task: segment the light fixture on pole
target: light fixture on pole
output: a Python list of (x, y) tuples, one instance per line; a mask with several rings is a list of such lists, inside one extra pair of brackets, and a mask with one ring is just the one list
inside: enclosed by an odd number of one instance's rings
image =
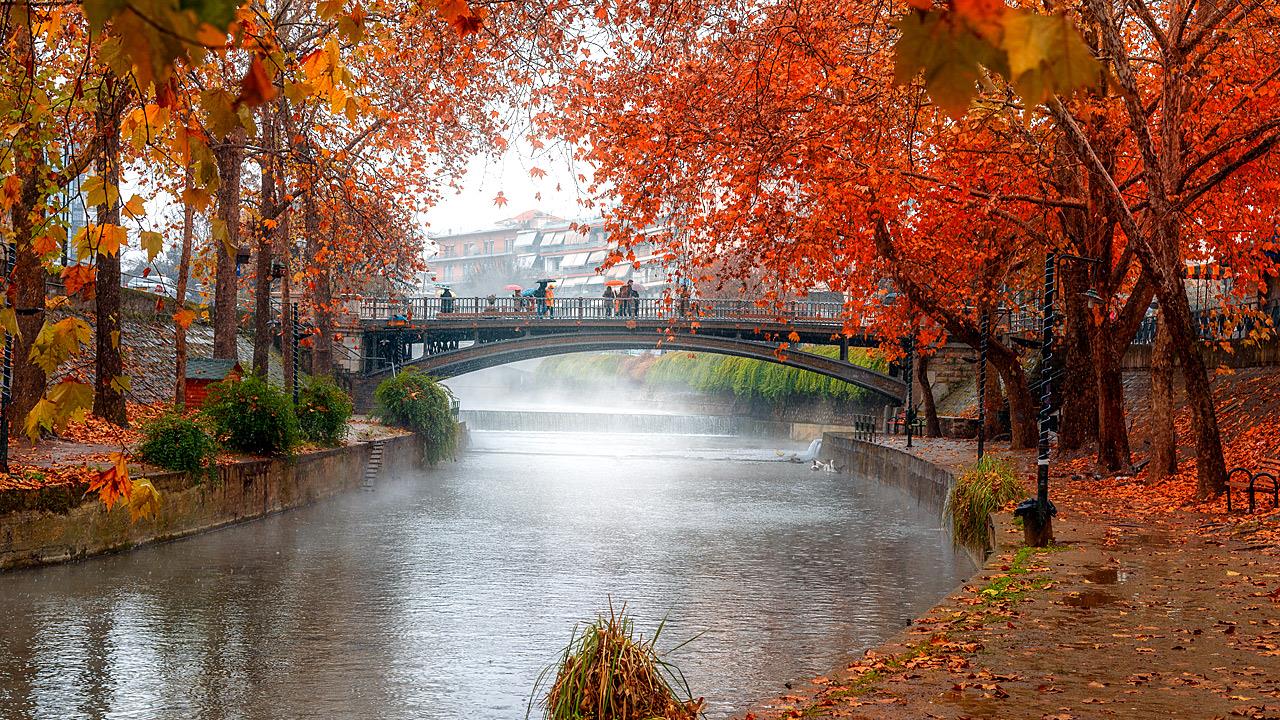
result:
[[(1053, 542), (1052, 518), (1056, 515), (1056, 508), (1049, 498), (1049, 461), (1050, 456), (1049, 435), (1052, 419), (1052, 374), (1049, 368), (1053, 358), (1052, 349), (1058, 261), (1063, 260), (1080, 261), (1100, 265), (1102, 260), (1069, 254), (1048, 252), (1045, 259), (1041, 338), (1041, 408), (1039, 414), (1039, 434), (1037, 446), (1037, 497), (1021, 502), (1015, 511), (1016, 516), (1022, 517), (1024, 524), (1024, 535), (1026, 544), (1033, 547), (1045, 547)], [(1091, 289), (1082, 295), (1091, 299), (1103, 300), (1097, 293)]]

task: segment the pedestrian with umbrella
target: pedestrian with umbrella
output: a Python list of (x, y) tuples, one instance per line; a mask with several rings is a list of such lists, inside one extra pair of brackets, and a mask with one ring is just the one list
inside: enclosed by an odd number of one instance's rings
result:
[(606, 301), (604, 305), (604, 313), (606, 317), (610, 317), (616, 314), (617, 310), (617, 294), (614, 289), (614, 285), (622, 285), (621, 281), (616, 281), (611, 279), (605, 282), (605, 290), (602, 296)]

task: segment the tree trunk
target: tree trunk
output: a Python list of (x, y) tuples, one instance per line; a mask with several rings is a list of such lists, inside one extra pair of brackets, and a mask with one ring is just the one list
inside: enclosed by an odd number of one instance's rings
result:
[(930, 355), (917, 355), (915, 366), (915, 379), (921, 391), (921, 396), (925, 417), (925, 437), (938, 437), (942, 436), (935, 400), (928, 376), (928, 366), (931, 359)]
[[(194, 228), (194, 207), (188, 202), (183, 203), (183, 220), (176, 292), (176, 309), (180, 310), (185, 307), (188, 284), (190, 274)], [(182, 408), (186, 403), (185, 384), (188, 352), (187, 341), (187, 328), (181, 323), (175, 322), (175, 406)], [(184, 188), (190, 190), (195, 186), (191, 167), (187, 167), (185, 173)]]
[[(93, 403), (93, 414), (121, 427), (128, 425), (125, 397), (119, 388), (123, 372), (121, 345), (121, 276), (120, 249), (113, 253), (100, 253), (96, 256), (95, 355), (95, 391)], [(98, 131), (102, 134), (103, 148), (99, 168), (107, 185), (118, 188), (120, 181), (120, 116), (113, 101), (98, 113)], [(118, 197), (113, 201), (97, 207), (99, 225), (121, 225), (121, 205)]]
[(1000, 411), (1004, 408), (1003, 394), (999, 374), (994, 365), (988, 359), (986, 377), (987, 377), (985, 423), (987, 439), (991, 439), (1001, 435), (1008, 430), (1000, 420)]
[(1037, 410), (1035, 401), (1032, 397), (1024, 370), (1015, 355), (989, 351), (989, 357), (999, 376), (1007, 394), (1010, 408), (1010, 425), (1011, 445), (1012, 449), (1024, 449), (1036, 447), (1038, 441)]
[(319, 254), (320, 247), (319, 216), (311, 196), (305, 198), (307, 233), (307, 254), (313, 277), (311, 292), (312, 310), (317, 333), (312, 339), (311, 372), (313, 376), (323, 376), (332, 374), (332, 337), (333, 327), (331, 282), (329, 268), (320, 266), (316, 259)]
[(1097, 389), (1096, 406), (1096, 416), (1098, 420), (1098, 465), (1109, 471), (1129, 471), (1132, 465), (1132, 459), (1125, 416), (1124, 394), (1122, 370), (1123, 354), (1126, 347), (1100, 339), (1094, 346), (1094, 383)]
[(23, 179), (20, 199), (12, 208), (10, 218), (14, 236), (12, 248), (16, 248), (15, 264), (10, 282), (11, 300), (14, 304), (20, 336), (10, 339), (13, 343), (13, 369), (11, 398), (8, 419), (13, 434), (22, 433), (25, 420), (45, 392), (47, 379), (43, 369), (28, 359), (33, 342), (45, 324), (46, 272), (40, 258), (33, 252), (31, 215), (40, 198), (39, 184), (43, 162), (42, 154), (38, 151), (19, 158), (18, 167)]
[(1063, 271), (1064, 335), (1062, 345), (1064, 356), (1063, 388), (1070, 390), (1062, 394), (1061, 425), (1058, 438), (1060, 451), (1078, 450), (1099, 438), (1099, 397), (1095, 379), (1096, 362), (1090, 332), (1089, 308), (1081, 296), (1088, 286), (1086, 271), (1082, 268), (1067, 266)]
[(1227, 482), (1225, 462), (1208, 373), (1200, 348), (1200, 340), (1194, 326), (1187, 296), (1180, 272), (1181, 268), (1176, 251), (1165, 247), (1159, 273), (1152, 272), (1158, 278), (1157, 294), (1161, 310), (1161, 324), (1167, 324), (1176, 357), (1181, 360), (1187, 397), (1192, 413), (1199, 495), (1205, 498), (1225, 492)]
[(217, 193), (216, 217), (225, 232), (215, 231), (216, 261), (214, 316), (214, 344), (213, 353), (215, 358), (237, 360), (238, 292), (236, 257), (240, 244), (240, 227), (239, 216), (243, 151), (242, 147), (243, 131), (233, 132), (213, 149), (218, 168), (220, 183)]
[(1149, 428), (1151, 447), (1148, 469), (1148, 477), (1153, 483), (1177, 472), (1176, 435), (1174, 425), (1173, 352), (1172, 339), (1166, 322), (1159, 322), (1153, 347), (1150, 371), (1151, 381)]
[[(290, 229), (290, 211), (286, 210), (279, 219), (277, 234), (280, 245), (280, 255), (284, 271), (281, 281), (280, 324), (281, 332), (282, 370), (286, 389), (292, 397), (294, 389), (294, 367), (297, 360), (294, 354), (291, 307), (292, 303), (292, 241)], [(277, 175), (277, 196), (284, 196), (284, 179), (282, 175)]]
[[(252, 373), (266, 379), (268, 375), (271, 339), (270, 325), (271, 315), (271, 288), (272, 282), (271, 269), (273, 257), (272, 246), (273, 233), (259, 221), (255, 230), (256, 246), (254, 335)], [(276, 190), (274, 166), (275, 136), (270, 105), (263, 112), (264, 153), (261, 162), (261, 214), (264, 218), (273, 216), (276, 211)]]

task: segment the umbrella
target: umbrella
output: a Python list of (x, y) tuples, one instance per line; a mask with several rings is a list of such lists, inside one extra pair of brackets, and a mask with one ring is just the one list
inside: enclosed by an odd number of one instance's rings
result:
[(504, 289), (507, 291), (517, 292), (523, 289), (520, 285), (514, 284), (507, 284)]
[(615, 278), (612, 278), (605, 280), (604, 285), (612, 287), (618, 287), (623, 286), (626, 284), (623, 280)]

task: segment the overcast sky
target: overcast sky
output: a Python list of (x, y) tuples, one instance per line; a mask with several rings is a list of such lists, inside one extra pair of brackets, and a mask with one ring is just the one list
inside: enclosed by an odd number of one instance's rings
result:
[[(566, 160), (544, 156), (534, 160), (529, 149), (513, 145), (502, 158), (478, 158), (473, 161), (462, 183), (463, 191), (458, 194), (446, 193), (439, 204), (426, 213), (427, 232), (434, 236), (490, 227), (500, 221), (532, 209), (537, 209), (569, 219), (595, 214), (579, 205), (579, 200), (585, 197), (585, 189)], [(533, 179), (529, 172), (535, 166), (547, 173), (545, 177)], [(508, 201), (501, 208), (493, 203), (500, 191)]]

